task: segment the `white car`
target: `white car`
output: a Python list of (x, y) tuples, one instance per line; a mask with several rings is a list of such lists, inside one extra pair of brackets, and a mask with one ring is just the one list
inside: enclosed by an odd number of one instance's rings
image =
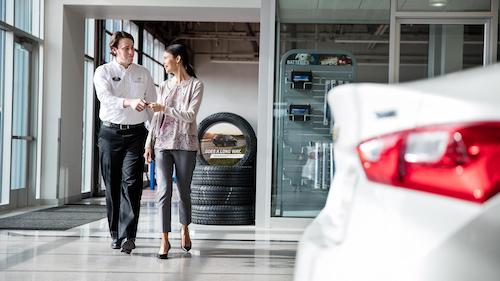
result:
[(500, 65), (454, 73), (432, 79), (392, 85), (372, 84), (351, 84), (335, 88), (328, 96), (334, 115), (334, 152), (336, 171), (324, 209), (306, 229), (298, 247), (294, 281), (398, 280), (455, 281), (500, 280), (500, 167)]

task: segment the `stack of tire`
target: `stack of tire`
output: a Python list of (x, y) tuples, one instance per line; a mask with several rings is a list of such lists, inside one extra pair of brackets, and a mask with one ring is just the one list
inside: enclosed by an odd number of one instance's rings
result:
[(254, 210), (255, 200), (255, 175), (254, 162), (256, 151), (256, 136), (250, 124), (242, 117), (232, 113), (224, 112), (211, 115), (206, 118), (199, 124), (198, 135), (200, 142), (207, 131), (215, 125), (222, 123), (228, 123), (238, 128), (243, 134), (246, 145), (246, 149), (242, 158), (231, 166), (212, 163), (206, 159), (202, 153), (198, 154), (198, 162), (194, 171), (191, 189), (192, 211), (192, 222), (196, 224), (213, 225), (247, 225), (254, 224), (255, 220)]

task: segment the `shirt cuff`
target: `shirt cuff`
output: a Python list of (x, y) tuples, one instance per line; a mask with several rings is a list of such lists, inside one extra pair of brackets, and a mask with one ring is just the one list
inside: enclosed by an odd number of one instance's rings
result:
[(121, 109), (126, 108), (124, 105), (125, 98), (118, 98), (118, 102), (120, 110)]

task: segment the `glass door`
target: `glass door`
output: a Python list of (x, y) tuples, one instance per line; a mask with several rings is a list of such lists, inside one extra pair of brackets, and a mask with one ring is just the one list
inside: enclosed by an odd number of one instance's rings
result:
[(34, 143), (35, 139), (33, 135), (34, 129), (32, 124), (35, 124), (34, 120), (36, 104), (31, 89), (31, 76), (32, 45), (26, 42), (16, 40), (14, 47), (14, 59), (12, 113), (12, 130), (11, 163), (11, 190), (10, 205), (14, 208), (30, 206), (35, 199), (35, 192), (33, 167), (35, 162)]
[(417, 21), (405, 21), (399, 25), (400, 33), (399, 50), (399, 81), (401, 82), (438, 76), (473, 67), (485, 65), (485, 32), (486, 28), (484, 23), (473, 23), (469, 24), (457, 23), (443, 23), (421, 20)]

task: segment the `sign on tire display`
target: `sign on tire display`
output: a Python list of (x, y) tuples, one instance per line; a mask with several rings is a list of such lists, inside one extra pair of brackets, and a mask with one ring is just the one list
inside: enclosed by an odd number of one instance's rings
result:
[(256, 148), (256, 139), (255, 134), (250, 124), (244, 119), (238, 115), (226, 112), (222, 112), (211, 115), (204, 119), (199, 125), (198, 136), (200, 143), (200, 152), (197, 159), (203, 164), (207, 165), (228, 166), (243, 166), (251, 164), (255, 158)]

